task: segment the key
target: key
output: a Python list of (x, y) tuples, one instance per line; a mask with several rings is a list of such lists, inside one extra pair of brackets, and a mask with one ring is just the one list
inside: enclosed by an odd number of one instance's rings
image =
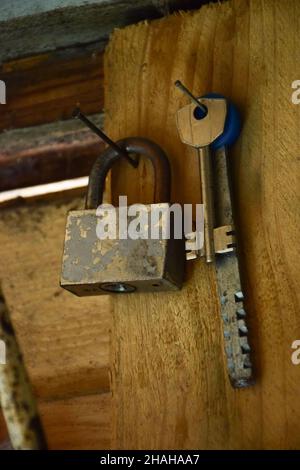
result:
[(200, 173), (202, 198), (202, 202), (204, 206), (204, 235), (205, 253), (206, 261), (209, 263), (214, 260), (214, 240), (213, 242), (214, 210), (211, 161), (210, 146), (223, 132), (226, 115), (226, 101), (222, 99), (204, 99), (200, 100), (203, 108), (199, 108), (199, 101), (196, 107), (192, 104), (181, 108), (177, 113), (177, 127), (182, 141), (187, 144), (197, 149)]
[[(247, 335), (248, 331), (246, 324), (246, 313), (243, 303), (244, 298), (241, 286), (238, 252), (233, 216), (232, 198), (227, 151), (227, 147), (233, 144), (239, 135), (240, 129), (239, 115), (235, 107), (221, 95), (210, 94), (200, 98), (195, 97), (179, 82), (175, 83), (190, 97), (192, 103), (178, 110), (176, 117), (178, 132), (182, 141), (196, 149), (200, 165), (202, 200), (204, 207), (204, 254), (208, 263), (214, 262), (217, 281), (223, 330), (225, 352), (227, 357), (228, 374), (232, 385), (237, 388), (246, 387), (253, 384), (252, 369), (250, 358), (250, 348)], [(188, 259), (196, 258), (190, 255)]]

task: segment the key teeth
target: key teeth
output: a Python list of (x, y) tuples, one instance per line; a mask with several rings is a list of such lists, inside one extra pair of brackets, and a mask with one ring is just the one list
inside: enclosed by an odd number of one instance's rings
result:
[(239, 321), (238, 319), (238, 324), (239, 334), (241, 337), (246, 336), (247, 336), (248, 332), (248, 329), (246, 325), (244, 320), (240, 319)]
[(232, 386), (235, 388), (246, 388), (255, 384), (255, 381), (252, 375), (252, 373), (250, 373), (248, 377), (242, 378), (234, 378), (230, 377), (230, 381)]
[(186, 260), (188, 261), (196, 259), (204, 255), (204, 250), (203, 245), (201, 242), (201, 238), (198, 232), (197, 233), (196, 231), (185, 234), (185, 242)]
[(230, 381), (233, 387), (238, 388), (244, 388), (252, 385), (254, 382), (252, 374), (252, 366), (250, 357), (251, 349), (248, 340), (248, 329), (246, 323), (247, 313), (244, 307), (244, 297), (242, 289), (234, 291), (231, 291), (229, 296), (226, 290), (222, 290), (220, 294), (221, 314), (223, 325), (224, 346), (227, 362), (228, 373)]
[(244, 300), (244, 296), (242, 291), (237, 291), (235, 294), (235, 302), (242, 302)]
[(236, 246), (235, 232), (232, 225), (223, 225), (213, 229), (214, 245), (216, 255), (217, 254), (222, 254), (230, 252), (234, 250)]
[(244, 338), (240, 338), (240, 342), (241, 348), (243, 353), (250, 353), (251, 349), (249, 344), (248, 341), (247, 337), (242, 337)]
[[(236, 330), (231, 331), (230, 323), (226, 322), (226, 318), (223, 318), (225, 349), (227, 360), (227, 365), (231, 384), (235, 388), (245, 388), (254, 384), (252, 373), (252, 366), (250, 357), (251, 349), (248, 340), (248, 329), (245, 320), (247, 315), (242, 303), (244, 299), (242, 291), (237, 291), (234, 296), (235, 300), (239, 305), (236, 311)], [(238, 335), (238, 340), (240, 348), (235, 351), (232, 340), (235, 335)]]
[(248, 354), (248, 357), (251, 350), (250, 346), (248, 342), (248, 329), (246, 323), (245, 324), (246, 313), (245, 309), (243, 307), (239, 309), (238, 309), (236, 313), (237, 313), (238, 328), (240, 339), (240, 343), (242, 352)]
[(245, 312), (244, 308), (241, 308), (236, 311), (237, 315), (237, 318), (240, 319), (244, 319), (246, 316), (246, 310)]

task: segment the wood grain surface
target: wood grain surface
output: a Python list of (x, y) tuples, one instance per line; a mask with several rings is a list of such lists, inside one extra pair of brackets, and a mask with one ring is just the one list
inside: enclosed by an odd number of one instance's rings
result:
[(2, 210), (0, 214), (1, 250), (1, 260), (0, 277), (4, 296), (25, 358), (25, 362), (37, 396), (44, 399), (62, 398), (109, 391), (109, 345), (110, 309), (108, 297), (88, 297), (80, 299), (61, 288), (59, 284), (61, 261), (67, 211), (75, 207), (83, 207), (83, 199), (72, 199), (68, 201), (58, 200), (53, 203), (25, 203), (19, 207)]
[(44, 401), (40, 403), (40, 414), (45, 431), (49, 450), (59, 449), (70, 450), (90, 450), (109, 449), (111, 444), (111, 409), (111, 393), (102, 394), (90, 395), (48, 402)]
[[(89, 449), (93, 450), (106, 449), (110, 448), (112, 431), (111, 427), (112, 406), (110, 393), (99, 394), (47, 401), (43, 400), (39, 402), (39, 411), (46, 437), (49, 450), (85, 450)], [(0, 412), (0, 451), (11, 447), (4, 419)]]
[[(201, 261), (188, 265), (186, 282), (182, 291), (175, 294), (146, 294), (118, 297), (114, 300), (113, 369), (113, 393), (115, 408), (114, 431), (114, 446), (118, 448), (142, 448), (259, 449), (300, 448), (300, 367), (291, 363), (291, 343), (300, 337), (299, 286), (299, 232), (300, 224), (299, 201), (299, 135), (300, 107), (291, 102), (291, 83), (300, 77), (299, 55), (298, 48), (300, 5), (296, 0), (282, 2), (269, 0), (235, 0), (216, 5), (208, 5), (193, 13), (175, 14), (164, 19), (132, 26), (114, 32), (105, 55), (105, 91), (106, 131), (116, 139), (136, 135), (152, 138), (167, 151), (172, 167), (172, 200), (183, 203), (200, 202), (199, 181), (195, 153), (179, 142), (175, 122), (175, 112), (188, 101), (172, 84), (180, 78), (197, 96), (212, 91), (222, 93), (234, 101), (241, 111), (244, 123), (241, 137), (231, 153), (234, 192), (242, 245), (242, 271), (256, 379), (256, 386), (245, 390), (233, 390), (228, 381), (223, 353), (221, 326), (214, 270)], [(138, 171), (130, 169), (125, 161), (113, 173), (113, 195), (128, 194), (130, 202), (150, 201), (153, 187), (151, 169), (143, 161)]]
[[(0, 280), (5, 300), (9, 309), (10, 313), (38, 403), (50, 449), (98, 449), (110, 447), (111, 435), (110, 348), (111, 309), (108, 297), (78, 298), (63, 290), (59, 285), (62, 252), (67, 210), (83, 207), (83, 198), (64, 198), (48, 201), (24, 202), (0, 211)], [(0, 444), (6, 438), (3, 423), (0, 418)]]
[(0, 66), (0, 79), (4, 81), (6, 86), (6, 104), (1, 106), (0, 123), (0, 130), (27, 127), (52, 122), (56, 120), (70, 118), (76, 105), (80, 105), (85, 113), (96, 113), (101, 111), (103, 107), (103, 54), (97, 45), (75, 47), (8, 61)]

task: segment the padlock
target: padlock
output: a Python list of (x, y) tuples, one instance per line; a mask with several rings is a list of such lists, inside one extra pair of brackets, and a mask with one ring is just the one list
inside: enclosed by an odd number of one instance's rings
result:
[[(160, 224), (169, 226), (159, 226), (159, 237), (154, 239), (150, 237), (133, 239), (129, 237), (117, 237), (113, 239), (98, 236), (97, 227), (99, 220), (97, 209), (102, 203), (104, 185), (107, 174), (115, 162), (122, 158), (113, 148), (107, 148), (96, 160), (90, 173), (85, 210), (70, 211), (67, 220), (62, 267), (61, 282), (62, 287), (79, 296), (97, 295), (111, 293), (118, 293), (174, 291), (181, 289), (184, 276), (185, 254), (185, 245), (184, 236), (177, 237), (174, 230), (175, 220), (169, 210), (170, 206), (170, 167), (168, 159), (163, 150), (155, 143), (147, 139), (135, 137), (121, 140), (117, 142), (119, 147), (127, 151), (129, 155), (143, 155), (151, 161), (154, 171), (155, 182), (154, 189), (154, 204), (140, 205), (138, 210), (146, 212), (147, 218), (156, 209), (170, 216), (159, 218)], [(107, 211), (107, 217), (115, 217), (119, 220), (120, 207), (116, 207), (114, 215)], [(127, 226), (132, 221), (132, 217), (127, 214)], [(117, 224), (116, 235), (119, 233)]]

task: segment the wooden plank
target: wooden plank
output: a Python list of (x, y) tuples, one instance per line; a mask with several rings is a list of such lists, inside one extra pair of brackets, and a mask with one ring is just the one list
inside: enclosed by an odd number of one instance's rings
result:
[[(300, 368), (291, 363), (291, 343), (300, 336), (299, 301), (299, 262), (298, 237), (300, 222), (298, 194), (300, 142), (295, 138), (299, 128), (300, 108), (291, 103), (291, 84), (300, 75), (297, 46), (299, 27), (300, 4), (295, 0), (284, 2), (235, 0), (219, 5), (205, 6), (195, 13), (175, 15), (164, 19), (115, 31), (106, 52), (105, 73), (108, 86), (105, 93), (106, 131), (116, 138), (138, 135), (153, 139), (167, 151), (171, 162), (173, 179), (172, 200), (187, 203), (200, 201), (197, 161), (194, 153), (179, 142), (175, 122), (175, 111), (188, 101), (172, 84), (179, 78), (198, 95), (213, 91), (222, 93), (236, 102), (244, 118), (242, 136), (232, 152), (235, 197), (241, 234), (243, 259), (242, 267), (257, 381), (255, 387), (245, 390), (233, 390), (228, 382), (223, 354), (220, 319), (214, 271), (202, 261), (189, 264), (186, 283), (181, 293), (136, 295), (114, 298), (113, 357), (113, 394), (115, 403), (114, 446), (120, 448), (280, 449), (297, 449), (300, 444), (300, 405), (299, 400)], [(142, 162), (138, 173), (122, 163), (113, 175), (113, 194), (128, 194), (131, 202), (151, 200), (152, 175), (148, 165)]]
[[(87, 299), (82, 301), (59, 288), (59, 277), (66, 212), (71, 207), (76, 208), (82, 206), (83, 198), (69, 199), (64, 198), (54, 202), (24, 203), (9, 209), (0, 211), (1, 241), (1, 260), (0, 277), (6, 301), (9, 306), (19, 341), (38, 402), (41, 416), (50, 449), (110, 449), (111, 431), (111, 410), (109, 348), (110, 311), (109, 298)], [(0, 448), (8, 448), (7, 434), (4, 422), (0, 417)]]
[(98, 450), (111, 448), (111, 395), (108, 393), (101, 394), (48, 402), (41, 402), (39, 406), (48, 444), (49, 450)]
[[(104, 143), (80, 122), (73, 119), (28, 128), (13, 130), (0, 134), (0, 192), (22, 187), (27, 187), (59, 181), (88, 175), (95, 160), (104, 149)], [(97, 126), (103, 127), (103, 114), (89, 116)]]
[(103, 43), (107, 41), (109, 35), (115, 27), (120, 27), (146, 19), (157, 18), (177, 9), (197, 7), (206, 0), (141, 0), (137, 2), (133, 0), (52, 0), (45, 2), (10, 0), (2, 0), (0, 7), (0, 18), (1, 40), (0, 63), (10, 58), (14, 58), (71, 46), (75, 44), (86, 44), (92, 42), (99, 41)]
[(33, 126), (62, 119), (70, 118), (75, 107), (79, 104), (85, 113), (96, 113), (101, 111), (103, 107), (103, 56), (98, 43), (91, 46), (72, 48), (62, 51), (58, 51), (14, 60), (4, 63), (0, 69), (0, 79), (4, 81), (6, 86), (6, 104), (1, 104), (0, 125), (0, 130)]
[(52, 202), (38, 202), (0, 211), (0, 278), (5, 300), (10, 311), (11, 316), (34, 390), (37, 397), (49, 400), (110, 391), (110, 303), (108, 297), (78, 298), (60, 288), (59, 283), (63, 243), (65, 232), (66, 214), (69, 209), (83, 207), (83, 198), (67, 200), (63, 199)]
[[(39, 402), (39, 410), (43, 426), (46, 436), (49, 450), (98, 450), (111, 448), (111, 438), (112, 434), (111, 425), (112, 406), (110, 393), (91, 395), (59, 400)], [(0, 412), (0, 450), (11, 447), (8, 437), (5, 422)]]

